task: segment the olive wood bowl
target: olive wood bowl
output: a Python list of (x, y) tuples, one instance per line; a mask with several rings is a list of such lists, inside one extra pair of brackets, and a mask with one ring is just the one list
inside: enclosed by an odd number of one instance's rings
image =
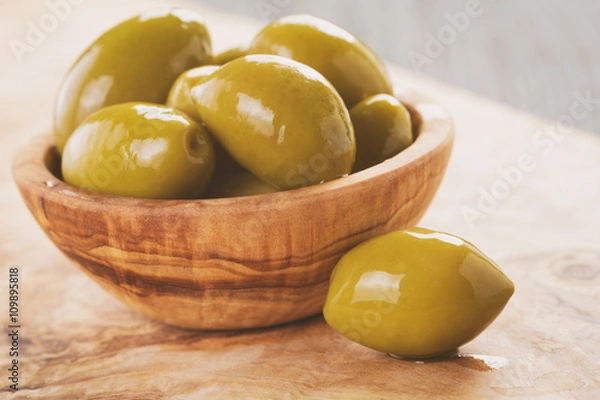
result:
[(60, 179), (60, 162), (51, 133), (38, 137), (18, 152), (13, 165), (14, 179), (28, 208), (47, 235), (64, 254), (103, 288), (127, 305), (153, 318), (175, 326), (198, 329), (237, 329), (270, 326), (300, 319), (321, 312), (328, 288), (331, 270), (343, 254), (363, 241), (393, 230), (414, 226), (426, 211), (440, 184), (450, 156), (454, 133), (452, 120), (444, 109), (418, 93), (398, 90), (397, 96), (411, 111), (418, 133), (415, 143), (399, 154), (375, 166), (349, 176), (314, 186), (271, 194), (224, 199), (174, 200), (137, 199), (103, 194), (71, 186)]

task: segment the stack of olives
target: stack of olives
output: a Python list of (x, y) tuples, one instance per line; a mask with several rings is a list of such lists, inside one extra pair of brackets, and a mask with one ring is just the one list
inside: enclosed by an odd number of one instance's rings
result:
[(66, 182), (84, 188), (115, 195), (161, 199), (242, 196), (298, 188), (342, 177), (377, 164), (403, 150), (413, 142), (410, 113), (395, 97), (384, 65), (370, 49), (351, 34), (329, 22), (308, 15), (288, 16), (266, 26), (244, 47), (235, 48), (218, 55), (213, 55), (210, 35), (201, 17), (186, 9), (169, 9), (145, 13), (122, 23), (103, 34), (81, 56), (69, 72), (59, 91), (55, 112), (55, 133), (57, 149), (62, 156), (62, 173)]
[[(405, 107), (392, 95), (392, 86), (383, 64), (371, 50), (351, 34), (330, 23), (311, 16), (288, 16), (272, 23), (257, 34), (246, 48), (235, 48), (213, 57), (209, 33), (199, 15), (185, 10), (174, 9), (143, 14), (114, 27), (94, 42), (73, 66), (61, 88), (56, 106), (55, 125), (56, 146), (62, 157), (62, 173), (66, 183), (114, 195), (151, 198), (232, 197), (274, 192), (316, 184), (368, 168), (402, 151), (413, 142), (411, 116)], [(493, 262), (471, 244), (453, 235), (422, 229), (392, 232), (364, 243), (347, 253), (335, 267), (323, 315), (330, 325), (349, 338), (374, 349), (406, 357), (428, 357), (449, 354), (479, 334), (501, 312), (515, 287)]]

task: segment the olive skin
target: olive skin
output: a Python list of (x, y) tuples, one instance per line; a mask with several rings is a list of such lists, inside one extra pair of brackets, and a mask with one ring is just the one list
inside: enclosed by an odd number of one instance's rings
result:
[(354, 160), (356, 148), (353, 129), (348, 112), (340, 96), (326, 79), (312, 68), (292, 60), (272, 55), (252, 55), (231, 61), (212, 74), (191, 91), (199, 115), (209, 131), (223, 147), (240, 165), (265, 182), (283, 190), (306, 186), (337, 178), (350, 173)]
[(208, 198), (225, 198), (249, 196), (278, 192), (278, 190), (274, 187), (262, 181), (247, 171), (242, 171), (240, 172), (215, 176), (208, 188), (205, 197)]
[(350, 339), (373, 349), (406, 358), (425, 358), (455, 353), (458, 347), (475, 338), (498, 316), (514, 292), (514, 284), (503, 273), (496, 264), (473, 245), (455, 236), (420, 228), (392, 232), (370, 240), (356, 247), (342, 257), (332, 273), (331, 283), (324, 310), (324, 317), (329, 325)]
[(411, 117), (408, 111), (399, 100), (392, 96), (384, 94), (379, 94), (364, 99), (349, 111), (354, 128), (357, 147), (356, 160), (352, 172), (357, 172), (377, 164), (401, 152), (413, 143), (413, 137)]
[(189, 116), (197, 120), (201, 120), (197, 112), (190, 93), (192, 88), (197, 85), (208, 76), (221, 67), (214, 65), (208, 65), (188, 70), (179, 76), (173, 85), (169, 93), (166, 103), (168, 107), (174, 108), (184, 112)]
[(62, 175), (67, 183), (83, 188), (109, 194), (139, 198), (170, 199), (199, 198), (209, 184), (215, 166), (215, 155), (211, 139), (202, 126), (181, 112), (161, 105), (146, 103), (125, 103), (101, 109), (84, 120), (67, 141), (62, 158)]
[(392, 87), (385, 66), (374, 52), (352, 34), (330, 22), (308, 15), (294, 15), (282, 18), (266, 26), (255, 37), (249, 47), (248, 54), (272, 54), (290, 58), (310, 66), (318, 71), (330, 81), (340, 94), (349, 108), (369, 96), (380, 93), (392, 94)]
[[(198, 122), (202, 123), (191, 97), (191, 89), (197, 85), (220, 67), (216, 65), (207, 65), (189, 70), (185, 72), (177, 79), (172, 88), (167, 99), (166, 105), (184, 112)], [(215, 171), (215, 175), (228, 174), (243, 171), (243, 168), (237, 164), (227, 152), (215, 141), (216, 164)]]
[(209, 63), (212, 59), (211, 39), (202, 19), (195, 13), (182, 9), (167, 9), (147, 12), (124, 22), (109, 30), (97, 39), (79, 58), (68, 73), (59, 90), (54, 112), (54, 131), (58, 151), (61, 153), (68, 138), (78, 125), (88, 116), (99, 109), (115, 104), (134, 101), (164, 104), (172, 84), (181, 73), (192, 68)]
[(223, 65), (238, 58), (245, 57), (248, 53), (248, 45), (242, 45), (240, 46), (232, 47), (218, 54), (213, 57), (213, 64), (218, 65)]

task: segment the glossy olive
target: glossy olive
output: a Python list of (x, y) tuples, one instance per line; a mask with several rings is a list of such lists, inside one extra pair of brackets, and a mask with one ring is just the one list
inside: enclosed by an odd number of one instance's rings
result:
[(268, 25), (258, 33), (251, 43), (248, 54), (273, 54), (290, 58), (310, 66), (325, 76), (334, 86), (340, 94), (349, 108), (369, 96), (380, 93), (392, 94), (392, 87), (385, 66), (374, 52), (352, 34), (330, 22), (308, 15), (295, 15), (282, 18)]
[(453, 353), (460, 346), (476, 337), (498, 316), (514, 292), (514, 285), (503, 273), (495, 263), (469, 242), (452, 235), (421, 228), (414, 228), (402, 231), (396, 231), (370, 240), (354, 248), (341, 259), (332, 273), (331, 284), (324, 310), (324, 316), (328, 324), (348, 338), (373, 349), (409, 358), (425, 358)]
[(210, 198), (224, 198), (250, 196), (262, 194), (273, 193), (278, 191), (274, 186), (262, 181), (247, 171), (242, 171), (240, 172), (215, 176), (208, 188), (205, 197)]
[(106, 106), (132, 101), (164, 103), (174, 81), (184, 71), (210, 62), (212, 58), (210, 36), (201, 18), (195, 13), (181, 9), (168, 9), (148, 12), (124, 22), (109, 30), (96, 40), (80, 57), (68, 73), (59, 91), (55, 106), (54, 131), (58, 150), (61, 152), (68, 138), (81, 121), (94, 112)]
[(76, 186), (104, 193), (131, 197), (165, 199), (199, 197), (208, 185), (214, 170), (215, 156), (211, 139), (202, 126), (181, 112), (164, 106), (148, 103), (125, 103), (101, 109), (84, 120), (67, 141), (62, 158), (62, 173), (65, 181)]
[(400, 101), (394, 97), (386, 94), (379, 94), (364, 99), (349, 111), (354, 128), (357, 147), (356, 160), (352, 172), (356, 172), (371, 167), (397, 154), (413, 143), (413, 135), (410, 114)]
[(218, 54), (213, 57), (213, 64), (218, 65), (223, 65), (229, 62), (247, 55), (248, 53), (248, 45), (241, 45), (243, 46), (238, 46), (230, 48)]
[(216, 65), (208, 65), (189, 70), (180, 75), (175, 82), (172, 87), (167, 98), (166, 105), (184, 112), (189, 116), (199, 121), (200, 119), (190, 94), (192, 88), (199, 84), (204, 79), (215, 71), (219, 69), (220, 67)]
[[(237, 197), (276, 192), (276, 188), (260, 180), (237, 164), (225, 150), (216, 141), (215, 146), (216, 166), (214, 171), (215, 176), (206, 190), (204, 197), (209, 198), (220, 198)], [(191, 97), (191, 89), (212, 73), (221, 67), (218, 65), (207, 65), (184, 72), (175, 82), (169, 94), (167, 101), (167, 106), (183, 111), (189, 116), (200, 122), (200, 118)], [(232, 60), (223, 61), (231, 54), (237, 54), (239, 49), (235, 48), (214, 57), (220, 59), (219, 64), (223, 64)], [(243, 55), (233, 57), (232, 59), (239, 58)]]
[[(221, 67), (214, 65), (207, 65), (184, 72), (175, 82), (169, 94), (166, 104), (170, 107), (177, 109), (184, 112), (189, 116), (201, 123), (200, 118), (191, 97), (191, 89), (197, 85), (208, 76)], [(215, 174), (228, 174), (245, 170), (236, 163), (230, 155), (215, 141), (214, 143), (216, 158)]]
[(262, 180), (282, 190), (310, 185), (337, 178), (350, 173), (355, 155), (355, 143), (353, 129), (348, 112), (340, 96), (326, 79), (314, 69), (292, 60), (272, 55), (254, 55), (237, 59), (228, 63), (212, 74), (192, 90), (192, 97), (201, 118), (209, 131), (238, 163)]

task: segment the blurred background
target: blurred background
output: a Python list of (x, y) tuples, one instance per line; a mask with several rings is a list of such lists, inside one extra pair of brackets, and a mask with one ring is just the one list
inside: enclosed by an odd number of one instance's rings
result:
[[(600, 1), (596, 0), (400, 0), (198, 0), (196, 1), (267, 22), (289, 14), (307, 13), (327, 19), (349, 30), (369, 45), (383, 58), (407, 68), (552, 120), (568, 113), (577, 92), (583, 94), (590, 90), (593, 98), (600, 98)], [(596, 107), (587, 117), (576, 122), (577, 127), (600, 133), (600, 107)]]
[[(420, 75), (434, 78), (525, 111), (531, 112), (552, 122), (569, 113), (569, 108), (579, 95), (600, 99), (600, 0), (594, 0), (346, 0), (146, 0), (109, 3), (99, 0), (26, 0), (10, 2), (0, 2), (0, 98), (9, 102), (15, 107), (34, 107), (50, 119), (52, 102), (61, 79), (79, 53), (107, 28), (143, 10), (159, 6), (193, 6), (201, 13), (226, 13), (231, 23), (259, 29), (264, 24), (289, 14), (308, 13), (330, 20), (352, 32), (374, 49), (384, 60), (395, 63)], [(251, 37), (237, 39), (227, 26), (212, 26), (208, 20), (216, 50), (233, 42), (249, 41)], [(44, 23), (50, 24), (40, 41), (36, 39), (30, 51), (17, 57), (10, 43), (26, 43), (33, 27)], [(600, 133), (600, 100), (596, 100), (587, 116), (575, 122), (576, 127)], [(12, 123), (22, 121), (15, 113), (3, 112), (0, 118)], [(53, 26), (53, 19), (57, 7), (65, 10)]]

